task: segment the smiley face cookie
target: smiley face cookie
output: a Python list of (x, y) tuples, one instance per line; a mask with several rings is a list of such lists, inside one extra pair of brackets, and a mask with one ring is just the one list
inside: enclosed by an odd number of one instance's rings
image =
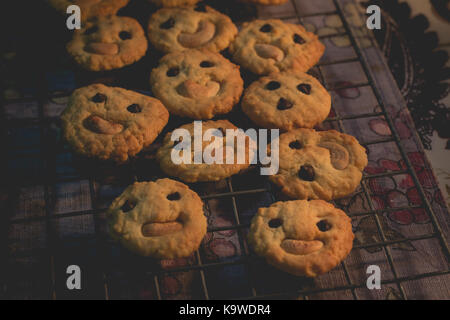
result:
[(60, 12), (65, 15), (67, 8), (71, 5), (78, 5), (80, 8), (82, 21), (103, 16), (114, 15), (122, 8), (128, 4), (129, 0), (47, 0), (54, 8)]
[(127, 161), (130, 156), (134, 156), (154, 141), (168, 122), (169, 114), (161, 102), (156, 99), (131, 91), (120, 88), (107, 87), (101, 84), (95, 84), (75, 90), (70, 99), (68, 105), (61, 117), (63, 130), (65, 138), (75, 151), (83, 155), (103, 160), (111, 159), (119, 163)]
[(278, 174), (268, 177), (271, 181), (281, 188), (282, 192), (293, 199), (316, 199), (331, 200), (349, 195), (356, 189), (362, 177), (362, 173), (368, 162), (365, 150), (354, 137), (333, 130), (320, 132), (310, 129), (297, 129), (280, 135), (279, 142), (280, 165)]
[(86, 69), (94, 71), (100, 71), (116, 69), (129, 65), (141, 59), (145, 54), (147, 50), (148, 44), (145, 34), (141, 26), (135, 19), (127, 17), (111, 16), (104, 17), (86, 22), (81, 29), (74, 32), (73, 38), (67, 45), (67, 50), (77, 63)]
[[(194, 182), (217, 181), (230, 177), (249, 167), (250, 163), (253, 158), (255, 150), (249, 137), (244, 134), (236, 139), (232, 135), (229, 141), (233, 141), (233, 144), (227, 142), (227, 136), (231, 133), (226, 131), (230, 129), (236, 130), (237, 129), (233, 124), (226, 120), (218, 120), (218, 121), (196, 122), (201, 125), (199, 140), (198, 142), (200, 147), (196, 150), (196, 138), (194, 134), (195, 124), (193, 123), (181, 126), (179, 129), (183, 130), (188, 133), (188, 137), (175, 135), (176, 130), (167, 134), (164, 139), (163, 144), (157, 153), (157, 159), (162, 170), (167, 174), (178, 178), (189, 183)], [(202, 136), (207, 134), (209, 129), (218, 129), (208, 138), (202, 139)], [(221, 146), (221, 151), (215, 151), (212, 147), (213, 143)], [(211, 160), (209, 163), (204, 155), (211, 156)], [(180, 159), (178, 160), (174, 158), (174, 154)], [(239, 154), (244, 155), (239, 159)]]
[(304, 27), (300, 25), (285, 23), (280, 20), (275, 20), (257, 20), (244, 24), (241, 30), (229, 49), (232, 54), (234, 61), (258, 75), (265, 75), (274, 72), (293, 70), (302, 72), (306, 72), (317, 63), (323, 54), (325, 49), (324, 45), (319, 41), (317, 36), (310, 32), (306, 31)]
[(168, 54), (161, 59), (159, 66), (152, 71), (150, 81), (153, 92), (157, 98), (161, 100), (171, 113), (180, 116), (195, 119), (210, 119), (219, 114), (225, 114), (231, 111), (234, 105), (238, 102), (243, 91), (243, 81), (240, 75), (239, 67), (233, 64), (219, 54), (203, 50), (187, 50), (187, 51)]
[(125, 247), (134, 252), (143, 256), (149, 256), (160, 259), (172, 259), (190, 256), (198, 248), (207, 231), (207, 222), (203, 212), (203, 203), (198, 195), (184, 184), (170, 179), (162, 179), (155, 182), (137, 182), (129, 187), (117, 198), (113, 202), (107, 212), (109, 230), (112, 237), (117, 240)]
[(148, 27), (148, 33), (150, 41), (157, 49), (166, 53), (194, 49), (204, 48), (214, 52), (218, 52), (228, 47), (230, 43), (235, 37), (238, 31), (230, 18), (208, 6), (199, 6), (197, 7), (169, 8), (161, 9), (151, 16)]
[(180, 6), (193, 5), (200, 1), (201, 0), (148, 0), (152, 3), (158, 6), (163, 7), (175, 7)]
[(325, 120), (329, 113), (331, 108), (331, 99), (330, 95), (317, 79), (305, 73), (297, 72), (287, 72), (285, 73), (274, 73), (267, 77), (260, 78), (246, 89), (242, 102), (242, 109), (252, 121), (261, 126), (267, 128), (278, 128), (284, 131), (288, 131), (297, 128), (311, 128)]
[(352, 231), (351, 220), (345, 213), (327, 202), (320, 200), (298, 200), (296, 201), (278, 202), (267, 208), (260, 208), (252, 221), (248, 237), (250, 243), (257, 254), (266, 258), (267, 262), (284, 271), (299, 276), (314, 277), (327, 272), (340, 263), (352, 250), (354, 235)]

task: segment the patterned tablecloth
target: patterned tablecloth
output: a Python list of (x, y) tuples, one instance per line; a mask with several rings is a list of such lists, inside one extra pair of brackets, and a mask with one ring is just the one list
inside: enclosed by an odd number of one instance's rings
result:
[[(353, 0), (338, 0), (339, 7), (331, 0), (293, 0), (284, 5), (273, 7), (262, 7), (217, 1), (213, 4), (239, 22), (257, 16), (261, 18), (279, 18), (289, 22), (302, 23), (310, 30), (320, 35), (327, 49), (319, 67), (313, 68), (312, 73), (321, 79), (332, 92), (333, 108), (330, 119), (318, 129), (340, 129), (354, 135), (368, 148), (369, 161), (365, 174), (375, 176), (364, 180), (362, 186), (350, 197), (335, 202), (352, 217), (356, 239), (355, 247), (343, 265), (314, 280), (293, 277), (273, 269), (260, 259), (248, 259), (252, 254), (245, 241), (246, 227), (208, 233), (198, 254), (186, 259), (163, 261), (155, 261), (134, 256), (109, 241), (106, 235), (103, 209), (136, 177), (141, 181), (162, 175), (150, 158), (143, 155), (130, 167), (119, 168), (87, 162), (73, 155), (61, 141), (57, 117), (67, 104), (67, 92), (86, 83), (99, 80), (148, 93), (147, 75), (158, 58), (151, 55), (135, 66), (118, 72), (87, 75), (74, 67), (66, 57), (61, 39), (68, 36), (55, 30), (54, 24), (43, 32), (53, 32), (55, 38), (47, 44), (51, 50), (40, 67), (34, 65), (26, 54), (5, 52), (2, 57), (2, 71), (21, 70), (7, 73), (2, 88), (5, 123), (4, 135), (9, 151), (2, 164), (7, 181), (2, 181), (2, 222), (5, 247), (0, 251), (7, 256), (2, 272), (3, 294), (7, 297), (27, 298), (74, 297), (64, 288), (65, 266), (77, 263), (86, 273), (86, 288), (80, 295), (87, 298), (120, 298), (154, 299), (160, 296), (167, 299), (204, 298), (203, 286), (206, 282), (209, 298), (232, 298), (251, 297), (254, 293), (285, 298), (306, 298), (294, 292), (303, 289), (316, 289), (317, 293), (307, 295), (309, 299), (345, 299), (450, 298), (450, 278), (448, 274), (439, 275), (450, 266), (437, 239), (432, 237), (419, 240), (396, 241), (434, 233), (433, 226), (412, 177), (405, 171), (406, 166), (379, 105), (376, 94), (368, 83), (367, 73), (374, 83), (398, 133), (401, 144), (413, 167), (445, 235), (449, 236), (449, 213), (404, 98), (373, 35), (365, 26), (365, 15), (361, 5)], [(254, 194), (205, 200), (205, 210), (210, 227), (225, 227), (237, 224), (247, 225), (259, 206), (269, 206), (275, 199), (269, 191)], [(252, 172), (217, 184), (207, 183), (191, 185), (201, 195), (270, 187), (266, 179)], [(380, 290), (368, 290), (365, 285), (368, 265), (377, 265), (381, 268), (382, 280), (387, 281)], [(149, 12), (134, 4), (120, 14), (136, 16), (144, 25)], [(197, 265), (224, 262), (219, 266), (200, 270), (183, 271), (178, 268)], [(385, 241), (395, 241), (395, 245), (358, 247), (383, 240), (378, 231), (379, 226), (384, 230)], [(346, 33), (346, 27), (350, 28), (361, 50), (355, 49)], [(179, 270), (155, 277), (149, 270)], [(349, 283), (361, 285), (353, 290), (346, 289)], [(25, 78), (23, 69), (30, 68), (34, 71)], [(432, 277), (414, 277), (414, 275), (437, 273)], [(401, 287), (390, 280), (401, 277)], [(341, 10), (348, 25), (335, 12)], [(379, 115), (361, 118), (357, 116), (370, 113)], [(12, 40), (14, 49), (22, 47)], [(336, 288), (324, 293), (319, 289)], [(363, 213), (375, 210), (377, 215)]]

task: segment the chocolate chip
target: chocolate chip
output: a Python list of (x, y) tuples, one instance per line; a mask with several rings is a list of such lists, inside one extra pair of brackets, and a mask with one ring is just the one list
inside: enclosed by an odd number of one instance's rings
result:
[(272, 91), (275, 90), (279, 89), (281, 86), (282, 85), (278, 82), (276, 81), (272, 81), (268, 83), (265, 88), (268, 90)]
[(128, 212), (132, 210), (136, 207), (136, 204), (127, 200), (121, 208), (122, 211), (124, 212)]
[(315, 172), (313, 167), (309, 165), (305, 165), (301, 167), (298, 173), (298, 177), (303, 180), (308, 181), (313, 181), (315, 177)]
[(172, 18), (170, 18), (159, 26), (161, 27), (159, 28), (164, 29), (169, 29), (173, 28), (175, 24), (175, 20)]
[(212, 62), (208, 61), (204, 61), (202, 62), (201, 62), (200, 66), (203, 68), (209, 68), (214, 67), (214, 64)]
[(292, 108), (293, 107), (293, 103), (283, 98), (280, 98), (280, 99), (277, 106), (278, 110), (287, 110)]
[(321, 232), (325, 232), (331, 229), (332, 226), (331, 226), (327, 220), (322, 220), (320, 221), (316, 224), (318, 228)]
[(181, 199), (181, 195), (177, 192), (176, 192), (169, 194), (167, 197), (167, 199), (171, 201), (175, 201)]
[(293, 149), (301, 149), (302, 147), (301, 143), (299, 143), (301, 142), (297, 140), (292, 142), (289, 145), (290, 148)]
[(86, 35), (90, 35), (98, 31), (98, 26), (94, 26), (89, 28), (83, 33)]
[(107, 98), (106, 95), (99, 93), (97, 93), (91, 100), (96, 103), (100, 103), (105, 102)]
[(131, 113), (139, 113), (143, 110), (142, 109), (138, 104), (133, 104), (129, 106), (128, 105), (127, 110)]
[(268, 33), (272, 31), (273, 28), (272, 27), (270, 24), (267, 24), (263, 25), (260, 29), (260, 31), (264, 33)]
[(274, 218), (276, 219), (271, 219), (268, 224), (270, 228), (276, 228), (280, 227), (283, 223), (283, 220), (278, 218)]
[(170, 68), (167, 72), (167, 76), (170, 77), (175, 77), (179, 74), (180, 70), (178, 67), (173, 67), (175, 68)]
[(123, 40), (127, 40), (132, 38), (132, 36), (130, 32), (126, 31), (122, 31), (119, 33), (119, 37)]
[(194, 10), (198, 12), (206, 12), (206, 6), (204, 4), (200, 4), (196, 6)]
[(301, 84), (297, 86), (297, 89), (301, 92), (305, 94), (310, 95), (311, 91), (311, 85), (307, 84)]
[(301, 35), (296, 34), (294, 36), (294, 42), (298, 44), (303, 44), (307, 42), (300, 36)]

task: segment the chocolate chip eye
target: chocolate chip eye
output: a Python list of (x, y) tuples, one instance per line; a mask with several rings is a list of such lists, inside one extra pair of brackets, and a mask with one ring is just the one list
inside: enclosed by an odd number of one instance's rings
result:
[(200, 4), (196, 6), (194, 10), (198, 12), (206, 12), (206, 6), (202, 4)]
[(296, 34), (294, 36), (294, 42), (298, 44), (303, 44), (307, 42), (300, 36), (301, 35)]
[(137, 104), (133, 104), (127, 107), (128, 112), (133, 113), (138, 113), (142, 112), (142, 108)]
[(298, 173), (299, 178), (306, 181), (313, 181), (315, 177), (315, 173), (314, 168), (310, 165), (305, 165), (301, 167)]
[(124, 212), (128, 212), (132, 210), (136, 207), (136, 204), (127, 200), (121, 208), (122, 211)]
[(208, 61), (204, 61), (202, 62), (201, 62), (200, 66), (203, 68), (209, 68), (214, 67), (214, 64), (212, 62)]
[(330, 223), (326, 220), (322, 220), (320, 221), (316, 224), (318, 228), (321, 232), (325, 232), (331, 229), (332, 227)]
[(268, 90), (273, 91), (278, 89), (282, 86), (281, 85), (279, 82), (275, 81), (272, 81), (268, 83), (265, 88)]
[(119, 37), (123, 40), (127, 40), (132, 38), (132, 36), (130, 32), (126, 31), (123, 31), (119, 33)]
[(270, 228), (276, 228), (280, 227), (283, 223), (283, 220), (278, 218), (274, 218), (276, 219), (271, 219), (268, 224)]
[(98, 31), (98, 26), (94, 26), (89, 28), (83, 33), (86, 35), (90, 35)]
[(161, 27), (159, 28), (164, 29), (169, 29), (173, 28), (175, 24), (175, 20), (172, 18), (170, 18), (159, 26)]
[(180, 69), (177, 67), (173, 67), (175, 68), (170, 68), (167, 72), (167, 76), (170, 77), (175, 77), (180, 73)]
[(272, 31), (273, 30), (272, 25), (268, 24), (263, 25), (260, 29), (260, 31), (264, 33), (268, 33)]
[(181, 199), (181, 195), (177, 192), (176, 192), (169, 194), (167, 197), (168, 200), (172, 201), (176, 201)]
[(280, 98), (279, 103), (278, 101), (277, 109), (282, 111), (285, 110), (291, 109), (293, 107), (293, 103), (283, 98)]
[(301, 84), (297, 86), (297, 89), (301, 92), (307, 95), (310, 95), (311, 91), (311, 85), (307, 84)]
[(292, 142), (289, 145), (290, 148), (293, 149), (301, 149), (302, 147), (301, 143), (299, 143), (301, 142), (297, 140)]
[(106, 95), (99, 93), (97, 93), (91, 100), (96, 103), (100, 103), (105, 102), (107, 98)]

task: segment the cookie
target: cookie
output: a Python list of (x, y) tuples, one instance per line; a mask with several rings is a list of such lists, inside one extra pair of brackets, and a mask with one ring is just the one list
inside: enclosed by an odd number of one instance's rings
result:
[(284, 131), (288, 131), (297, 128), (312, 128), (326, 119), (331, 109), (331, 99), (330, 95), (317, 79), (305, 73), (299, 72), (286, 72), (284, 73), (275, 73), (259, 79), (248, 87), (245, 92), (242, 101), (242, 109), (253, 122), (264, 128), (278, 128)]
[(278, 5), (283, 4), (289, 1), (287, 0), (240, 0), (243, 2), (258, 4), (265, 5)]
[(243, 83), (238, 66), (233, 64), (219, 54), (203, 50), (187, 50), (187, 51), (168, 54), (161, 59), (159, 66), (152, 71), (150, 82), (154, 95), (163, 102), (171, 114), (194, 119), (210, 119), (219, 114), (225, 114), (231, 111), (234, 105), (238, 103), (243, 91)]
[(306, 72), (319, 61), (324, 52), (325, 48), (316, 35), (305, 30), (304, 26), (293, 24), (285, 23), (280, 20), (273, 20), (257, 20), (243, 24), (242, 28), (238, 35), (229, 48), (234, 61), (258, 75), (265, 75), (275, 72), (294, 70), (302, 72)]
[(365, 150), (354, 137), (333, 130), (320, 132), (310, 129), (297, 129), (280, 135), (279, 142), (279, 173), (268, 178), (280, 188), (282, 192), (291, 198), (298, 199), (314, 199), (331, 200), (349, 195), (358, 187), (362, 177), (362, 173), (368, 162)]
[(104, 17), (86, 22), (81, 29), (75, 31), (72, 39), (67, 45), (67, 51), (73, 57), (76, 62), (84, 68), (93, 71), (100, 71), (116, 69), (132, 64), (138, 61), (146, 54), (148, 43), (143, 28), (135, 19), (127, 17), (109, 16), (111, 17)]
[(49, 4), (61, 13), (66, 15), (67, 9), (70, 5), (77, 5), (80, 7), (81, 15), (81, 20), (84, 21), (94, 18), (103, 16), (114, 15), (122, 8), (126, 6), (129, 2), (129, 0), (47, 0)]
[[(237, 129), (233, 124), (226, 120), (212, 121), (202, 122), (202, 136), (208, 129), (218, 129), (218, 132), (213, 135), (211, 141), (201, 142), (201, 150), (195, 150), (194, 127), (194, 123), (181, 126), (179, 129), (184, 129), (188, 131), (191, 137), (190, 141), (184, 141), (180, 138), (173, 141), (172, 132), (168, 133), (164, 139), (163, 143), (157, 154), (157, 159), (162, 170), (167, 174), (189, 183), (194, 182), (217, 181), (230, 177), (249, 167), (252, 158), (254, 154), (254, 150), (251, 146), (248, 136), (243, 137), (246, 140), (235, 141), (234, 146), (230, 145), (226, 146), (227, 129)], [(223, 164), (215, 163), (207, 164), (202, 156), (212, 142), (217, 143), (223, 147), (222, 155), (217, 154), (216, 156), (222, 159)], [(178, 154), (188, 152), (186, 156), (190, 163), (182, 162), (176, 163), (173, 158), (172, 152)], [(245, 159), (239, 162), (237, 158), (238, 150), (238, 145), (245, 150)], [(199, 152), (200, 162), (199, 164), (194, 163), (196, 154), (195, 151)], [(184, 143), (190, 150), (186, 151), (180, 151)], [(231, 154), (230, 158), (234, 161), (226, 161), (227, 154)]]
[(68, 106), (64, 111), (61, 117), (64, 135), (65, 138), (75, 151), (85, 156), (103, 160), (111, 159), (119, 163), (123, 163), (153, 142), (168, 122), (169, 114), (161, 102), (156, 99), (131, 91), (120, 88), (107, 87), (101, 84), (95, 84), (75, 90), (69, 100)]
[(175, 7), (180, 6), (193, 5), (200, 1), (201, 0), (148, 0), (152, 3), (158, 6), (163, 7)]
[(184, 184), (170, 179), (162, 179), (155, 182), (137, 182), (130, 186), (117, 198), (113, 202), (107, 212), (108, 225), (111, 236), (131, 251), (143, 256), (148, 256), (160, 259), (172, 259), (190, 256), (199, 246), (207, 230), (207, 222), (203, 212), (203, 202), (197, 194)]
[(227, 48), (238, 32), (236, 27), (228, 16), (224, 15), (208, 6), (200, 6), (196, 7), (170, 8), (164, 8), (159, 10), (150, 17), (148, 28), (148, 35), (151, 43), (159, 50), (166, 53), (194, 49), (204, 48), (214, 52), (218, 52)]
[(265, 257), (268, 263), (284, 271), (297, 276), (315, 277), (327, 272), (339, 264), (352, 250), (354, 235), (352, 231), (351, 219), (342, 211), (322, 200), (295, 200), (297, 201), (278, 202), (267, 208), (260, 208), (252, 220), (248, 236), (249, 242), (257, 254)]

